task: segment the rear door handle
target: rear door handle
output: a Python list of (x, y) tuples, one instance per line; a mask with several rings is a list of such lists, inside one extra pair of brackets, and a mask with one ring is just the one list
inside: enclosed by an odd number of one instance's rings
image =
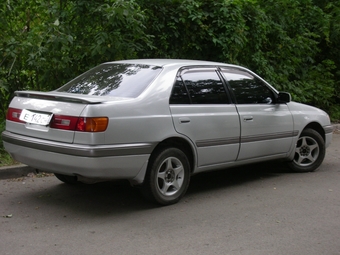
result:
[(190, 119), (185, 117), (183, 118), (179, 118), (179, 122), (182, 123), (190, 123)]
[(244, 116), (243, 119), (245, 121), (253, 121), (253, 116)]

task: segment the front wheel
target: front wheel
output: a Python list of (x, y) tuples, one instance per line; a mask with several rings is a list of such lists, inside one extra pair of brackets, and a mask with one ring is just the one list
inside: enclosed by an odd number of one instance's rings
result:
[(325, 145), (324, 140), (320, 134), (316, 131), (312, 129), (305, 129), (301, 134), (296, 144), (295, 153), (293, 161), (289, 162), (289, 166), (293, 171), (298, 172), (309, 172), (314, 171), (320, 166), (324, 159), (325, 155)]
[(152, 155), (149, 162), (148, 168), (142, 188), (142, 192), (145, 197), (162, 205), (168, 205), (176, 203), (183, 197), (187, 190), (190, 180), (190, 165), (186, 154), (178, 148), (165, 148)]

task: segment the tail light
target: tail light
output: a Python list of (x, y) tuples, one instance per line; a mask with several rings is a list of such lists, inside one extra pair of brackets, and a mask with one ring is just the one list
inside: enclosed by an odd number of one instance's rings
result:
[[(72, 131), (89, 132), (102, 132), (106, 130), (108, 125), (109, 121), (107, 117), (78, 117), (63, 115), (53, 115), (50, 124), (49, 123), (50, 128), (66, 130)], [(26, 123), (19, 119), (22, 111), (21, 109), (9, 108), (7, 112), (6, 119), (12, 121), (22, 123)]]
[(106, 117), (90, 117), (84, 118), (86, 117), (80, 117), (78, 120), (78, 122), (76, 128), (77, 131), (90, 132), (100, 132), (105, 131), (108, 125), (108, 118)]
[(106, 117), (77, 117), (61, 115), (54, 115), (52, 118), (50, 125), (51, 128), (67, 130), (85, 132), (101, 132), (105, 131), (108, 125), (108, 118)]
[(50, 123), (50, 128), (68, 130), (74, 131), (76, 130), (76, 126), (78, 121), (78, 117), (67, 116), (59, 115), (53, 115), (53, 116)]
[(25, 122), (20, 120), (20, 115), (22, 111), (21, 109), (11, 108), (9, 108), (7, 112), (6, 119), (12, 121), (21, 123), (25, 123)]

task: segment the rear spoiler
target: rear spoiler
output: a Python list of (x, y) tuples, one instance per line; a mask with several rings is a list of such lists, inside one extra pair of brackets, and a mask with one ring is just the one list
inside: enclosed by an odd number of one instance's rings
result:
[(17, 91), (13, 93), (16, 95), (14, 96), (20, 97), (38, 99), (42, 99), (56, 101), (57, 101), (86, 104), (99, 104), (108, 100), (105, 98), (97, 96), (91, 96), (85, 95), (75, 94), (60, 92), (55, 92), (53, 91), (49, 92), (27, 91)]

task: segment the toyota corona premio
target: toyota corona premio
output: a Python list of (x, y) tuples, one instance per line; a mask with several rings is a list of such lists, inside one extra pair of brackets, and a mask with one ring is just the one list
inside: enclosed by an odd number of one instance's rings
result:
[(139, 59), (104, 63), (84, 73), (58, 89), (50, 92), (24, 91), (17, 91), (9, 106), (6, 119), (6, 128), (2, 135), (4, 147), (15, 160), (42, 171), (52, 173), (63, 182), (72, 184), (80, 181), (126, 179), (134, 186), (139, 186), (145, 197), (163, 205), (177, 203), (183, 196), (187, 190), (192, 174), (270, 160), (284, 160), (293, 171), (308, 172), (316, 170), (324, 160), (326, 147), (331, 143), (332, 129), (329, 117), (325, 112), (317, 108), (292, 101), (289, 93), (278, 91), (255, 73), (243, 67), (215, 62), (187, 60), (153, 59)]

